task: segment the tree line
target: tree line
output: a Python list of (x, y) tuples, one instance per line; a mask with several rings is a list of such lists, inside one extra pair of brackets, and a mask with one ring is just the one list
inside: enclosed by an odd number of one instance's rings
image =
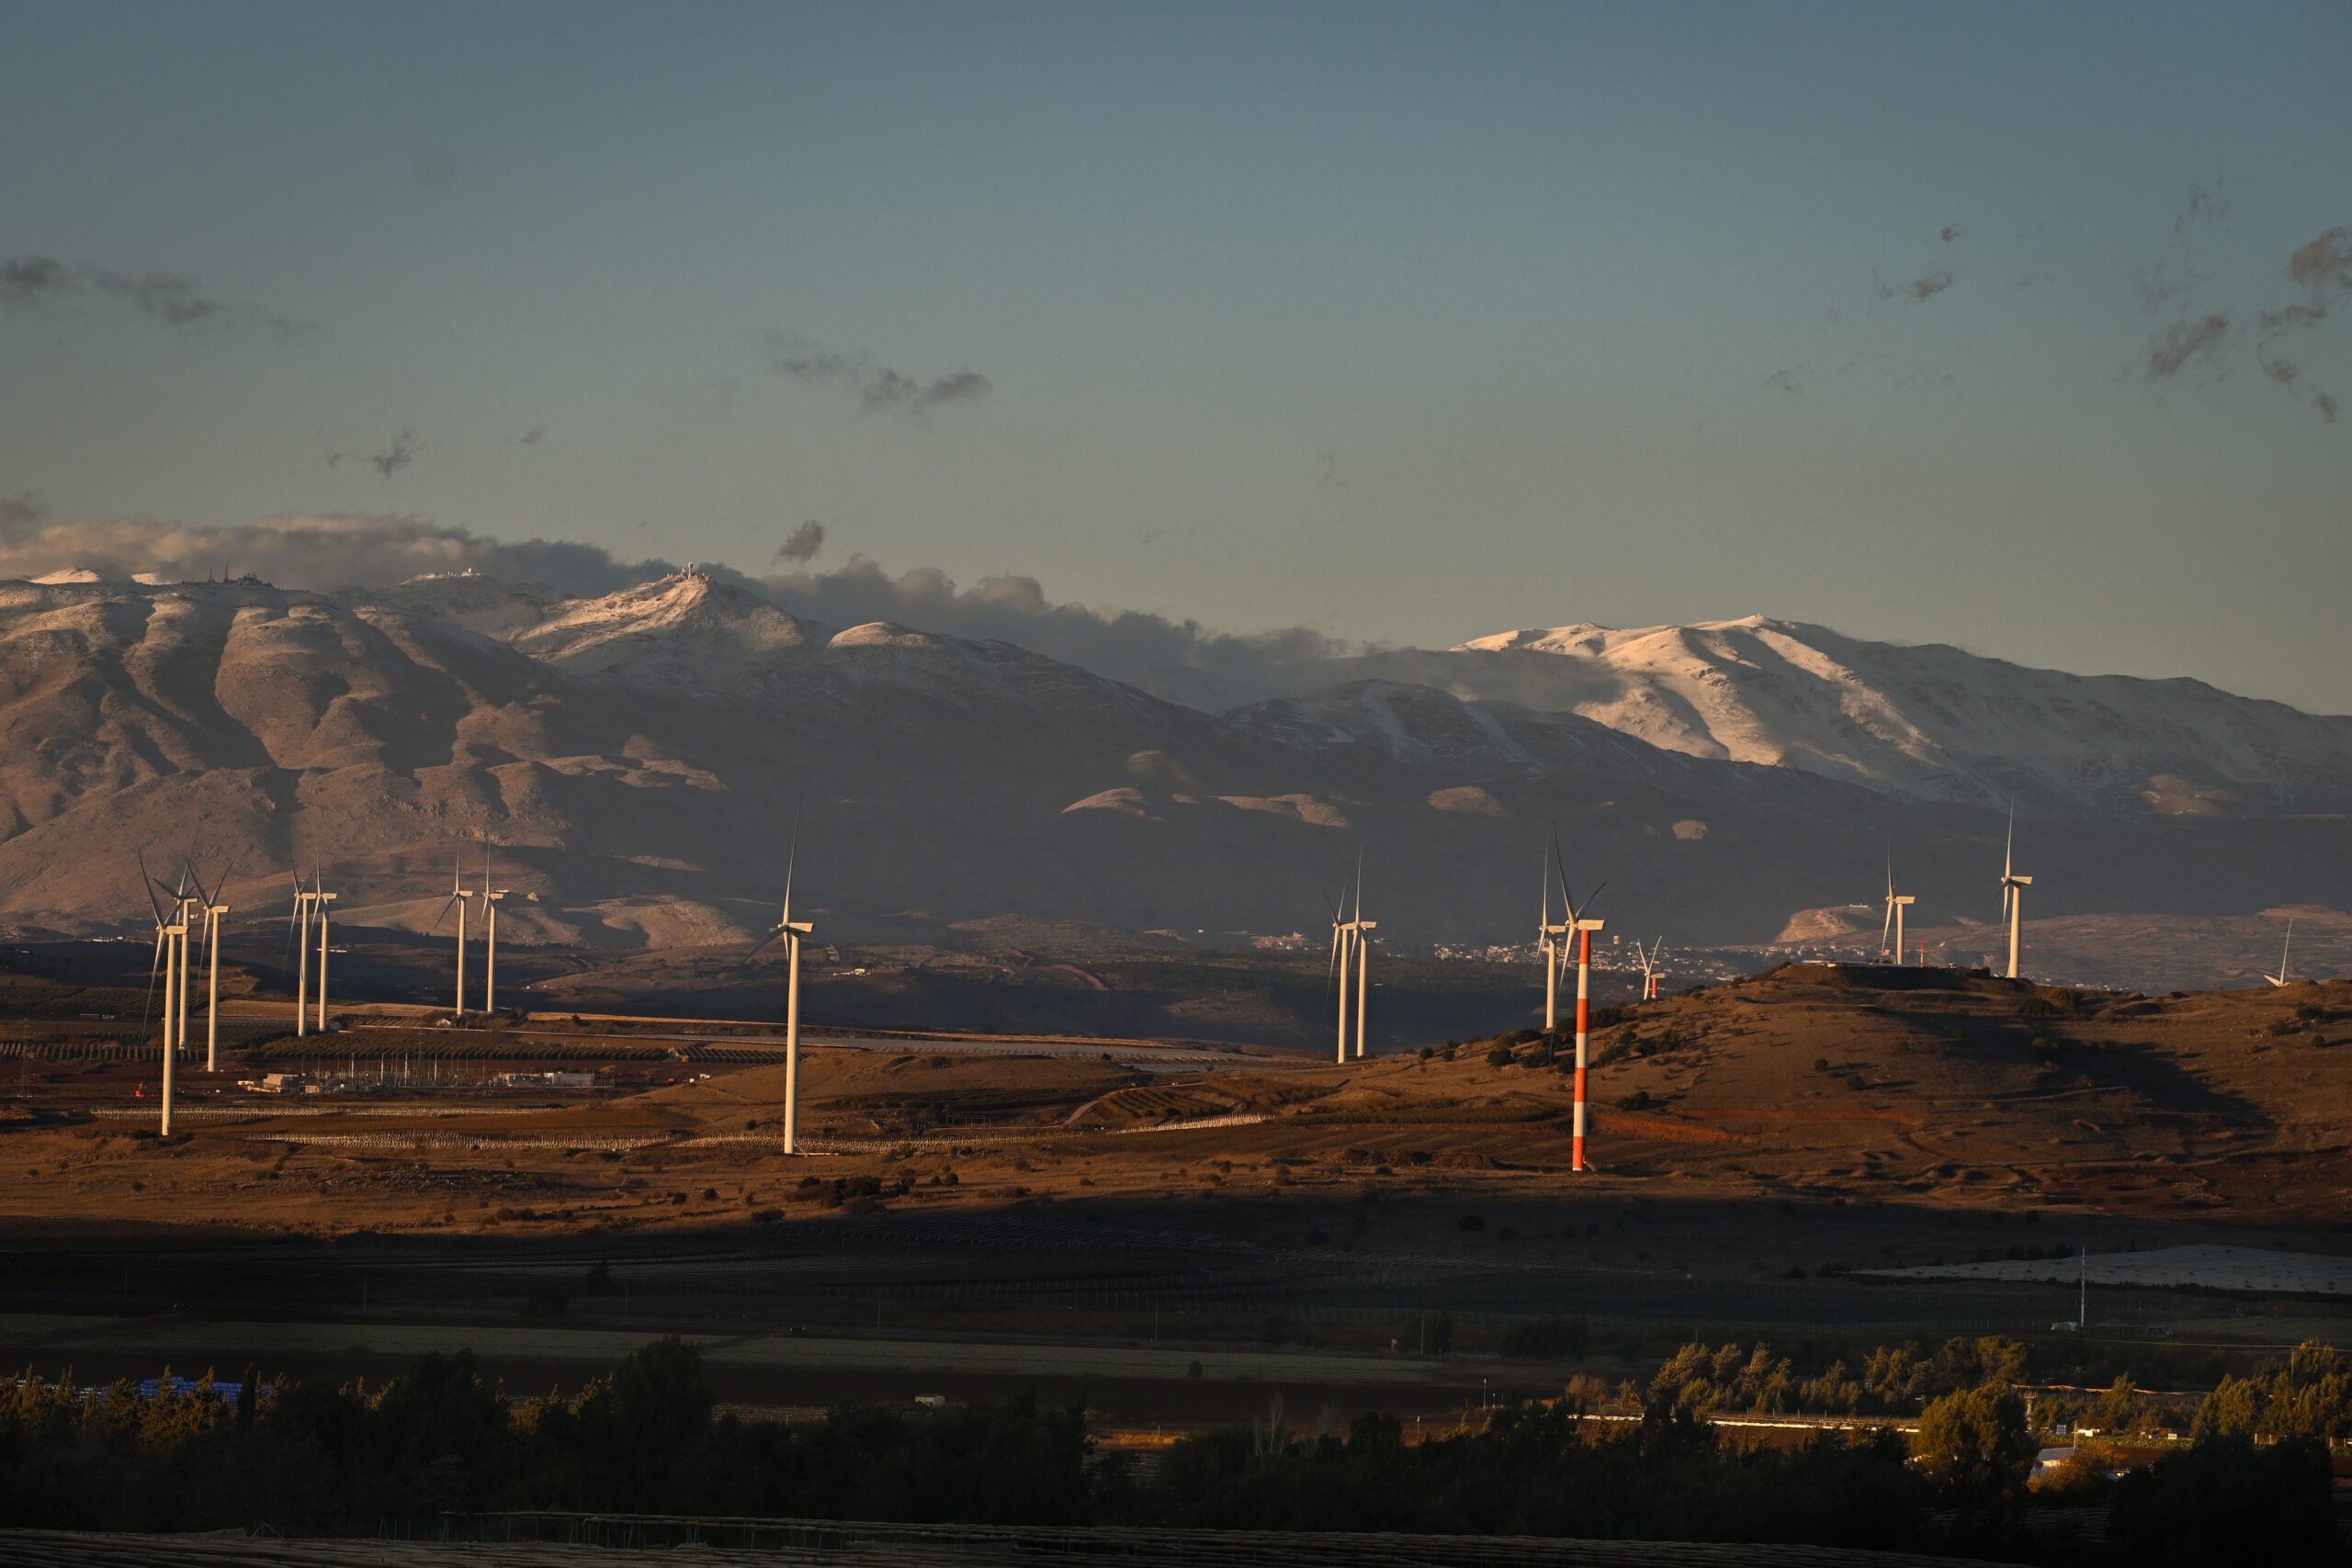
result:
[(673, 1337), (646, 1346), (575, 1393), (513, 1399), (482, 1376), (470, 1353), (428, 1355), (384, 1383), (247, 1380), (232, 1400), (205, 1383), (86, 1390), (29, 1373), (0, 1392), (0, 1527), (168, 1531), (270, 1525), (284, 1532), (374, 1532), (383, 1521), (522, 1508), (909, 1521), (1450, 1533), (1756, 1541), (1994, 1553), (2053, 1563), (2156, 1565), (2338, 1561), (2326, 1442), (2344, 1422), (2345, 1371), (2319, 1347), (2215, 1390), (2197, 1416), (2195, 1439), (2107, 1490), (2109, 1544), (2099, 1549), (2035, 1531), (2028, 1486), (2036, 1448), (2012, 1381), (2022, 1355), (2004, 1340), (1963, 1341), (1870, 1368), (1874, 1387), (1931, 1389), (1912, 1441), (1888, 1428), (1818, 1434), (1791, 1447), (1733, 1439), (1708, 1415), (1786, 1392), (1785, 1364), (1759, 1349), (1687, 1348), (1636, 1393), (1636, 1420), (1593, 1421), (1596, 1387), (1508, 1405), (1414, 1443), (1394, 1416), (1372, 1412), (1302, 1438), (1281, 1416), (1178, 1440), (1147, 1472), (1095, 1444), (1085, 1413), (1023, 1399), (921, 1409), (845, 1406), (810, 1423), (768, 1423), (718, 1413), (698, 1351)]

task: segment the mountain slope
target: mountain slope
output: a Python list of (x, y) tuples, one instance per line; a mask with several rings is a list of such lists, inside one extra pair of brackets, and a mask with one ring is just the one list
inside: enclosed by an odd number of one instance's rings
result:
[(2028, 668), (1945, 646), (1907, 647), (1853, 638), (1818, 626), (1752, 617), (1695, 626), (1619, 629), (1580, 625), (1496, 634), (1442, 651), (1406, 650), (1371, 655), (1312, 671), (1315, 685), (1363, 677), (1428, 686), (1470, 702), (1506, 702), (1534, 712), (1575, 715), (1672, 752), (1809, 772), (1911, 800), (2003, 804), (2013, 791), (2030, 812), (2118, 818), (2344, 810), (2352, 807), (2352, 718), (2311, 716), (2281, 705), (2234, 696), (2196, 681), (2081, 676)]

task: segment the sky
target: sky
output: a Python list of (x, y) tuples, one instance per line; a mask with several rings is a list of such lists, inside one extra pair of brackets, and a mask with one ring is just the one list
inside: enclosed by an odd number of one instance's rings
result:
[(2192, 676), (2318, 712), (2352, 713), (2341, 598), (2351, 573), (2352, 317), (2352, 186), (2341, 166), (2352, 9), (2339, 5), (1204, 4), (135, 5), (14, 0), (0, 56), (0, 533), (18, 544), (71, 522), (153, 518), (201, 531), (294, 515), (370, 519), (765, 570), (932, 567), (959, 583), (1033, 576), (1049, 600), (1378, 643), (1439, 646), (1516, 626), (1689, 622), (1764, 614), (2086, 672)]

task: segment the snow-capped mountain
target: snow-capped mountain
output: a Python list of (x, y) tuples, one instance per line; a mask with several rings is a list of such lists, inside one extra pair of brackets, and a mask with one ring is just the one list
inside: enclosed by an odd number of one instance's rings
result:
[[(1017, 911), (1133, 929), (1299, 931), (1321, 917), (1320, 894), (1364, 852), (1387, 940), (1479, 942), (1524, 938), (1542, 849), (1556, 823), (1578, 875), (1605, 876), (1628, 919), (1694, 941), (1770, 940), (1794, 911), (1875, 897), (1891, 835), (1909, 889), (1963, 913), (1992, 903), (2005, 787), (2077, 811), (2163, 766), (2251, 807), (2324, 792), (2344, 727), (2180, 683), (2076, 682), (1939, 649), (1894, 649), (1769, 622), (1648, 635), (1570, 628), (1331, 666), (1308, 689), (1215, 716), (1030, 650), (877, 622), (834, 630), (796, 617), (739, 584), (683, 573), (595, 598), (466, 576), (422, 579), (386, 592), (301, 592), (255, 583), (0, 582), (0, 914), (21, 929), (130, 929), (146, 912), (132, 852), (241, 867), (229, 897), (241, 911), (281, 907), (288, 866), (327, 865), (353, 924), (429, 926), (454, 842), (492, 833), (516, 900), (514, 935), (595, 943), (708, 940), (765, 929), (792, 820), (805, 819), (800, 874), (834, 940), (908, 908), (968, 919)], [(2063, 834), (2024, 826), (2040, 911), (2176, 908), (2185, 887), (2213, 911), (2352, 899), (2335, 820), (2151, 818), (2145, 805), (2076, 817)]]
[(1942, 645), (1909, 647), (1854, 638), (1818, 626), (1754, 617), (1691, 626), (1619, 629), (1580, 624), (1484, 636), (1447, 650), (1400, 650), (1340, 662), (1297, 677), (1301, 687), (1369, 678), (1430, 688), (1474, 705), (1499, 704), (1532, 713), (1577, 716), (1672, 753), (1807, 772), (1910, 800), (2002, 804), (2014, 793), (2027, 812), (2130, 818), (2342, 810), (2352, 805), (2352, 718), (2313, 716), (2278, 704), (2235, 696), (2194, 680), (2151, 680), (2040, 671)]

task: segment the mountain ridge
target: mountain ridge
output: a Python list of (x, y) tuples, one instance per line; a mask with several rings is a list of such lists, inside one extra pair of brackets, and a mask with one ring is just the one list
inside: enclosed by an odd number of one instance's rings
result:
[[(1640, 921), (1709, 940), (1769, 942), (1796, 911), (1874, 896), (1892, 834), (1909, 886), (1974, 908), (2000, 817), (1976, 799), (1924, 798), (1809, 769), (1668, 749), (1543, 697), (1589, 673), (1562, 654), (1532, 650), (1415, 655), (1453, 661), (1413, 682), (1341, 660), (1306, 690), (1213, 715), (1007, 641), (964, 638), (879, 620), (833, 630), (723, 579), (679, 573), (599, 596), (457, 576), (330, 594), (248, 583), (0, 583), (0, 912), (28, 930), (137, 930), (144, 907), (130, 851), (251, 867), (238, 906), (284, 899), (284, 866), (328, 863), (346, 886), (345, 915), (408, 928), (426, 923), (453, 843), (496, 838), (503, 864), (543, 897), (517, 904), (515, 934), (597, 944), (751, 936), (765, 928), (789, 823), (806, 816), (803, 873), (840, 890), (831, 928), (911, 907), (971, 919), (1019, 912), (1133, 931), (1288, 931), (1313, 926), (1324, 886), (1364, 849), (1386, 887), (1413, 893), (1383, 918), (1395, 941), (1519, 940), (1524, 880), (1555, 824), (1578, 871), (1595, 865), (1642, 900)], [(2063, 837), (2030, 826), (2038, 913), (2161, 908), (2185, 884), (2221, 912), (2295, 899), (2350, 903), (2323, 822), (2288, 822), (2252, 786), (2185, 773), (2166, 786), (2206, 816), (2072, 807)]]

